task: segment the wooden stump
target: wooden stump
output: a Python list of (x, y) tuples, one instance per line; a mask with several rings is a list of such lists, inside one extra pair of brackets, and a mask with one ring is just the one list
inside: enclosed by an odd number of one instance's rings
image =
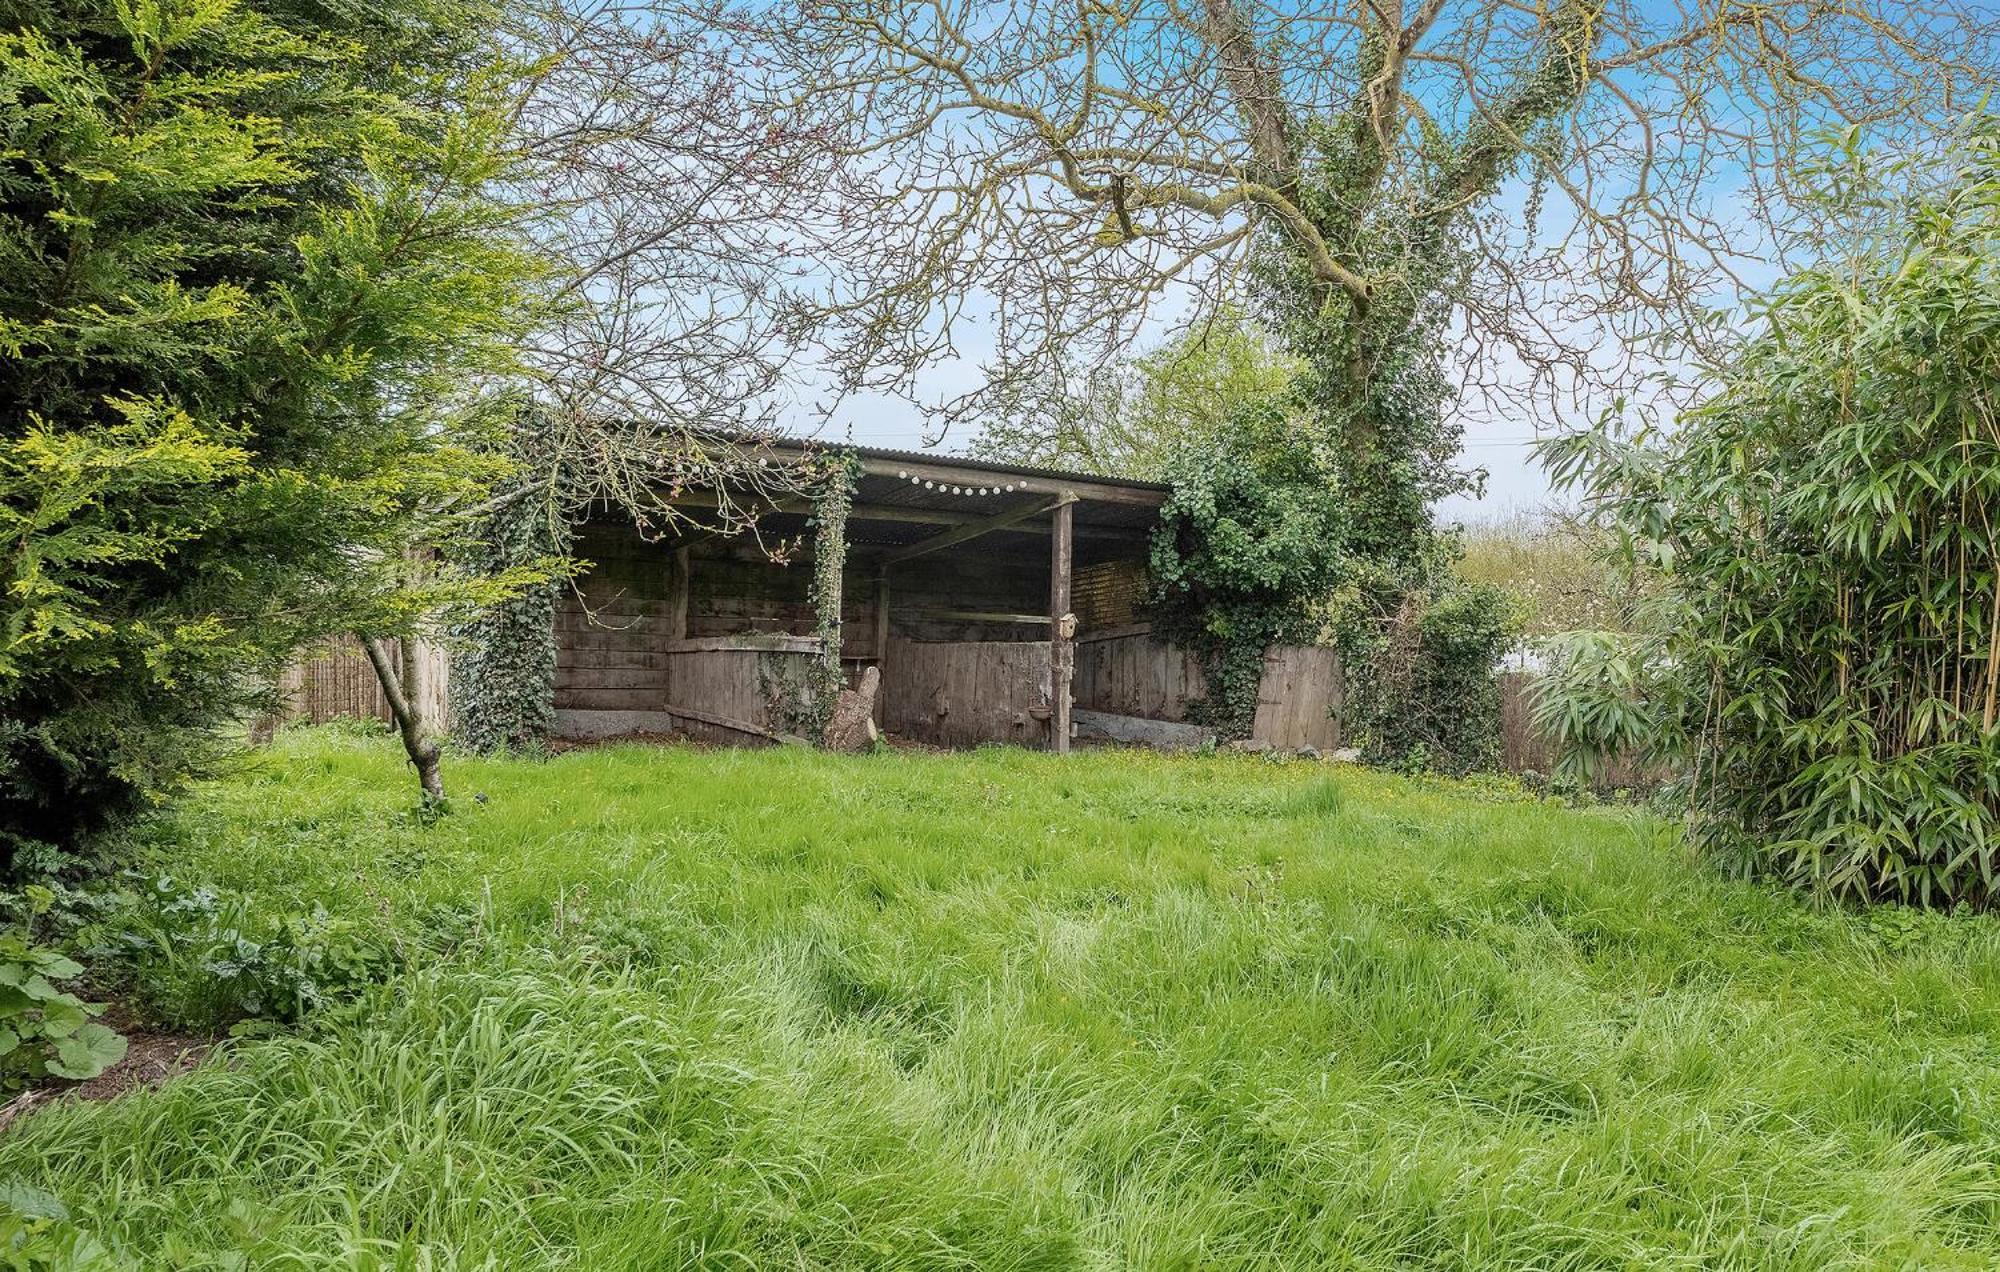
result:
[(848, 752), (864, 751), (872, 747), (878, 735), (874, 721), (875, 703), (880, 685), (880, 673), (877, 667), (871, 666), (864, 670), (857, 688), (842, 690), (837, 697), (834, 708), (823, 735), (823, 745), (830, 750)]

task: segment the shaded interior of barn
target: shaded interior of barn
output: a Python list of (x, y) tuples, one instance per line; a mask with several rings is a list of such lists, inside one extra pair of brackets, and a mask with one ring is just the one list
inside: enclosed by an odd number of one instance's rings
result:
[[(1194, 656), (1155, 637), (1145, 615), (1150, 542), (1171, 489), (1166, 485), (870, 448), (851, 450), (856, 470), (846, 524), (840, 638), (843, 674), (851, 685), (872, 665), (881, 673), (874, 722), (890, 736), (942, 747), (999, 743), (1067, 750), (1071, 738), (1191, 746), (1204, 732), (1185, 723), (1207, 687)], [(558, 601), (556, 731), (574, 737), (673, 732), (724, 744), (784, 738), (783, 686), (798, 683), (821, 652), (814, 599), (815, 499), (774, 493), (755, 503), (691, 489), (673, 500), (676, 516), (655, 533), (618, 514), (592, 517), (578, 528), (574, 552), (590, 565)], [(1278, 748), (1337, 746), (1341, 682), (1333, 650), (1274, 646), (1266, 654), (1253, 737)], [(757, 509), (754, 526), (721, 516), (720, 503)]]
[[(1045, 747), (1053, 742), (1052, 635), (1064, 612), (1072, 614), (1078, 641), (1141, 635), (1148, 542), (1167, 488), (967, 462), (944, 464), (879, 452), (870, 454), (854, 484), (842, 585), (842, 661), (851, 682), (872, 664), (882, 672), (876, 720), (887, 733), (951, 747), (998, 741)], [(559, 603), (556, 709), (569, 732), (679, 731), (719, 742), (776, 735), (773, 685), (789, 673), (784, 662), (816, 657), (811, 503), (775, 500), (748, 530), (724, 524), (707, 499), (694, 492), (669, 531), (650, 536), (624, 517), (597, 516), (579, 527), (574, 552), (591, 565)], [(1152, 709), (1166, 719), (1187, 696), (1185, 685), (1163, 685)], [(1068, 519), (1068, 601), (1060, 601), (1058, 522)]]

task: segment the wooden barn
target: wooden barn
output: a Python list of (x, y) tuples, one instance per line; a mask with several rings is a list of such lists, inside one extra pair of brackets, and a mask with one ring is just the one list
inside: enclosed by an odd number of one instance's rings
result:
[[(1200, 671), (1183, 652), (1153, 639), (1142, 615), (1149, 539), (1169, 490), (1163, 485), (860, 447), (841, 585), (840, 660), (850, 682), (878, 668), (877, 724), (892, 735), (943, 747), (1003, 743), (1067, 750), (1073, 736), (1185, 746), (1201, 736), (1184, 722), (1189, 701), (1203, 694)], [(780, 686), (794, 682), (823, 651), (814, 627), (811, 502), (776, 498), (749, 533), (721, 524), (713, 494), (694, 490), (675, 502), (686, 520), (660, 535), (647, 535), (623, 516), (592, 519), (579, 528), (574, 552), (592, 564), (557, 610), (557, 729), (571, 738), (668, 731), (726, 743), (783, 736)], [(1268, 657), (1256, 736), (1276, 748), (1331, 747), (1337, 740), (1338, 679), (1331, 650), (1275, 648)], [(799, 545), (781, 563), (769, 549), (782, 541)]]

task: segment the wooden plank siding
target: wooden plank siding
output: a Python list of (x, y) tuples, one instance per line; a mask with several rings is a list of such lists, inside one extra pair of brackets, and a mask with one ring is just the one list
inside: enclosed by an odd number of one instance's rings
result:
[(1307, 646), (1271, 646), (1265, 653), (1252, 738), (1281, 750), (1296, 750), (1309, 746), (1324, 752), (1340, 746), (1343, 687), (1337, 654), (1330, 648)]
[(1086, 631), (1079, 640), (1076, 651), (1075, 700), (1078, 707), (1112, 714), (1178, 722), (1186, 719), (1187, 704), (1206, 695), (1206, 682), (1198, 662), (1183, 649), (1151, 637), (1150, 632), (1139, 631), (1128, 634), (1092, 639)]
[[(1077, 648), (1076, 705), (1090, 710), (1145, 719), (1185, 722), (1189, 703), (1207, 695), (1206, 679), (1196, 659), (1183, 648), (1161, 641), (1142, 629), (1080, 641)], [(1291, 751), (1308, 745), (1326, 751), (1339, 746), (1342, 683), (1335, 651), (1319, 647), (1275, 646), (1266, 651), (1252, 738)]]
[(670, 546), (648, 542), (631, 526), (593, 522), (578, 527), (573, 552), (589, 563), (588, 569), (558, 593), (555, 621), (557, 655), (554, 700), (556, 711), (664, 711), (668, 700), (668, 668), (661, 646), (686, 634), (681, 629), (686, 579)]
[(667, 654), (668, 710), (680, 730), (703, 740), (738, 744), (770, 741), (787, 730), (779, 706), (784, 686), (800, 684), (818, 653), (791, 645), (773, 649), (748, 637), (736, 648), (718, 643), (687, 641), (690, 647)]
[(883, 682), (884, 727), (889, 731), (934, 746), (972, 746), (992, 742), (1038, 747), (1049, 746), (1051, 703), (1049, 697), (1050, 647), (1047, 641), (917, 641), (892, 637), (888, 658), (894, 674)]

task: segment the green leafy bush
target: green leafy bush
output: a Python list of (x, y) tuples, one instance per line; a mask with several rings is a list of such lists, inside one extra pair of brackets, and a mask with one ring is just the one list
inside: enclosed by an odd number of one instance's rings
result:
[(1927, 188), (1922, 172), (1874, 170), (1851, 136), (1827, 184), (1828, 211), (1856, 228), (1829, 263), (1796, 275), (1756, 307), (1762, 331), (1712, 376), (1707, 401), (1667, 436), (1617, 437), (1607, 424), (1549, 449), (1558, 477), (1581, 486), (1618, 533), (1627, 567), (1655, 572), (1662, 583), (1634, 640), (1572, 650), (1542, 707), (1565, 745), (1586, 750), (1641, 739), (1653, 757), (1681, 763), (1697, 836), (1729, 866), (1852, 897), (1991, 905), (2000, 861), (2000, 493), (2000, 122), (1988, 117), (1967, 126), (1964, 168), (1943, 188)]
[(1195, 654), (1209, 683), (1207, 699), (1191, 706), (1191, 716), (1230, 737), (1247, 737), (1254, 721), (1264, 651), (1273, 642), (1311, 637), (1314, 603), (1332, 590), (1342, 571), (1342, 503), (1333, 473), (1314, 450), (1286, 437), (1276, 409), (1265, 403), (1246, 413), (1240, 427), (1181, 449), (1169, 472), (1173, 486), (1151, 543), (1151, 611), (1158, 634)]
[(127, 1046), (122, 1035), (93, 1019), (103, 1010), (58, 987), (57, 983), (82, 976), (83, 966), (53, 949), (35, 944), (20, 933), (0, 934), (0, 1079), (11, 1087), (48, 1076), (87, 1080), (123, 1058)]
[(367, 985), (385, 979), (397, 962), (392, 949), (364, 925), (316, 906), (311, 911), (258, 916), (244, 896), (159, 876), (119, 892), (108, 913), (80, 930), (79, 937), (107, 968), (128, 977), (135, 1000), (175, 1027), (211, 1031), (250, 1019), (294, 1024), (318, 1007), (346, 999)]
[(76, 1225), (63, 1201), (45, 1190), (14, 1178), (0, 1183), (0, 1266), (12, 1272), (112, 1272), (133, 1266), (131, 1258), (119, 1256), (89, 1232)]
[[(1457, 775), (1498, 765), (1501, 697), (1495, 669), (1520, 632), (1518, 602), (1499, 587), (1448, 580), (1437, 592), (1411, 590), (1390, 622), (1365, 643), (1365, 657), (1355, 659), (1368, 673), (1351, 677), (1344, 707), (1347, 722), (1368, 760), (1415, 772), (1432, 771)], [(1349, 649), (1361, 648), (1364, 642), (1350, 640)]]

